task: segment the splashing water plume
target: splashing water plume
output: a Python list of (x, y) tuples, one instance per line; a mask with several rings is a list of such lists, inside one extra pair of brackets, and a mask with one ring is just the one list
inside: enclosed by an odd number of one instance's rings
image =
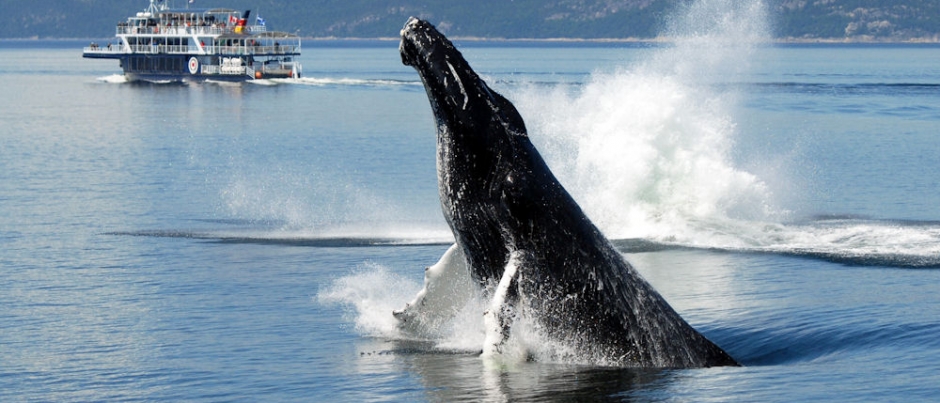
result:
[(644, 238), (666, 241), (692, 242), (676, 237), (737, 219), (765, 219), (781, 213), (774, 205), (768, 187), (752, 174), (735, 169), (729, 155), (735, 131), (733, 116), (734, 94), (717, 92), (710, 81), (723, 80), (746, 72), (747, 61), (752, 50), (766, 38), (763, 6), (760, 2), (728, 1), (702, 1), (686, 6), (679, 15), (670, 20), (668, 36), (675, 38), (675, 46), (656, 51), (644, 64), (611, 73), (597, 73), (577, 94), (555, 91), (553, 98), (525, 91), (520, 102), (536, 132), (547, 138), (546, 155), (560, 179), (573, 193), (587, 213), (612, 238)]
[(393, 273), (386, 267), (370, 263), (363, 266), (355, 273), (335, 280), (331, 285), (318, 293), (318, 301), (323, 304), (344, 306), (355, 325), (356, 331), (364, 336), (397, 339), (418, 339), (432, 341), (438, 350), (458, 352), (478, 352), (485, 334), (482, 312), (485, 306), (484, 298), (476, 288), (467, 291), (474, 295), (447, 320), (435, 324), (434, 328), (423, 329), (419, 332), (403, 331), (392, 312), (400, 308), (404, 301), (410, 300), (421, 287), (420, 284)]
[(387, 268), (369, 263), (357, 273), (336, 280), (329, 288), (322, 290), (317, 294), (319, 302), (325, 304), (347, 304), (355, 309), (354, 321), (356, 330), (365, 335), (384, 337), (401, 337), (397, 327), (397, 321), (392, 315), (392, 311), (398, 307), (399, 301), (408, 299), (421, 286), (402, 277), (390, 273)]

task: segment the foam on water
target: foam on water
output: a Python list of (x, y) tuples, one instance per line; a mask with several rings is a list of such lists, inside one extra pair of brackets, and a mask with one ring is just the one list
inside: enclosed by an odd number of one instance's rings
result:
[(848, 264), (869, 266), (873, 265), (916, 268), (940, 268), (940, 223), (927, 223), (850, 219), (836, 219), (815, 221), (805, 224), (751, 226), (743, 228), (734, 238), (725, 241), (728, 249), (800, 255)]

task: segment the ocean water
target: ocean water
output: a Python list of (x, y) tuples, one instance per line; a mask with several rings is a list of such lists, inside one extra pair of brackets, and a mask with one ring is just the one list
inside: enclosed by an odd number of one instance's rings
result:
[[(400, 335), (391, 316), (421, 288), (424, 267), (433, 264), (453, 241), (437, 204), (434, 121), (417, 74), (402, 65), (394, 42), (306, 42), (303, 79), (254, 83), (147, 84), (122, 82), (116, 61), (81, 60), (79, 42), (0, 42), (0, 253), (0, 401), (927, 401), (940, 397), (940, 48), (934, 45), (765, 45), (761, 12), (716, 1), (713, 8), (689, 8), (669, 25), (681, 39), (671, 45), (459, 43), (466, 57), (481, 75), (520, 108), (534, 142), (564, 185), (625, 256), (687, 321), (743, 363), (743, 367), (679, 370), (612, 368), (581, 362), (511, 360), (497, 364), (479, 357), (482, 316), (464, 311), (433, 336), (418, 340)], [(702, 16), (739, 15), (721, 23), (696, 28)]]

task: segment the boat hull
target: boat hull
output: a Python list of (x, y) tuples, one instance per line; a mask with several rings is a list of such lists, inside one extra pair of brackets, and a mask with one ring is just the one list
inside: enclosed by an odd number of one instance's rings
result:
[(300, 78), (300, 72), (293, 62), (283, 62), (276, 60), (270, 60), (263, 62), (237, 57), (178, 55), (103, 54), (97, 53), (84, 53), (84, 58), (103, 59), (118, 59), (127, 81), (168, 82), (216, 81), (231, 82), (239, 82), (260, 79), (285, 78)]

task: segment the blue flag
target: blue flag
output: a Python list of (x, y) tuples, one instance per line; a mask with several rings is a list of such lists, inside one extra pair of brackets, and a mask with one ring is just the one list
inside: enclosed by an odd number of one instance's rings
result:
[(261, 26), (265, 26), (265, 20), (259, 16), (256, 16), (257, 25)]

